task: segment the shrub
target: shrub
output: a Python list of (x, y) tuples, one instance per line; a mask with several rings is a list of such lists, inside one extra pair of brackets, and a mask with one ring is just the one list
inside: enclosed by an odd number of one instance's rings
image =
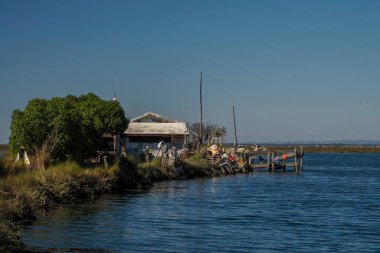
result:
[(26, 252), (25, 250), (25, 246), (22, 242), (20, 237), (20, 233), (16, 225), (13, 223), (9, 221), (5, 220), (0, 220), (0, 252), (8, 253), (19, 252)]
[(15, 157), (11, 156), (12, 155), (7, 155), (7, 156), (0, 158), (0, 176), (5, 177), (3, 176), (10, 175), (16, 175), (26, 170), (27, 170), (27, 168), (25, 164), (21, 163), (15, 163)]

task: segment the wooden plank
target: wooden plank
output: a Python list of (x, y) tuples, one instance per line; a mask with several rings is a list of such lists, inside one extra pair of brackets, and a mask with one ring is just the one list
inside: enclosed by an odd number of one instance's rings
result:
[(291, 167), (293, 169), (299, 166), (299, 162), (287, 162), (281, 161), (283, 162), (277, 163), (272, 162), (260, 164), (251, 164), (252, 169), (265, 169), (273, 171), (279, 170), (283, 170), (287, 168), (287, 167)]
[(248, 154), (252, 156), (265, 155), (266, 155), (271, 152), (269, 151), (250, 151)]
[(268, 168), (268, 166), (265, 162), (265, 164), (251, 164), (252, 168)]
[(272, 169), (273, 173), (275, 170), (274, 156), (274, 153), (271, 153)]

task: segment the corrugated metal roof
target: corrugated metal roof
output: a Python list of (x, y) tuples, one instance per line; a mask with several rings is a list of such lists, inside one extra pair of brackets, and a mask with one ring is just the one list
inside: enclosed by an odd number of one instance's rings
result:
[(145, 119), (149, 118), (153, 119), (158, 122), (173, 123), (179, 123), (179, 122), (175, 120), (165, 116), (151, 112), (148, 112), (144, 114), (136, 117), (130, 120), (130, 122), (140, 122), (140, 121), (144, 122)]
[(125, 134), (130, 135), (183, 135), (187, 132), (186, 124), (182, 122), (176, 123), (152, 123), (134, 122), (130, 122), (127, 129), (126, 128)]

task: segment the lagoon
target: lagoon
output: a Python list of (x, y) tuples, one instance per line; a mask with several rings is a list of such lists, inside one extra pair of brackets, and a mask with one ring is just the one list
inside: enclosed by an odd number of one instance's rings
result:
[(148, 192), (131, 192), (119, 195), (107, 195), (94, 202), (67, 206), (61, 206), (42, 215), (34, 225), (24, 228), (22, 232), (23, 241), (29, 245), (44, 248), (104, 248), (117, 252), (358, 252), (380, 252), (380, 154), (306, 154), (303, 172), (296, 174), (292, 172), (282, 173), (255, 172), (245, 175), (232, 175), (223, 177), (177, 181), (168, 181), (157, 183)]

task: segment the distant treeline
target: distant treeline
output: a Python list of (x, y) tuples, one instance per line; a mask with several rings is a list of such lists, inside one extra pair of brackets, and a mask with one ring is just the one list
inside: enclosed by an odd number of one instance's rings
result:
[(8, 150), (8, 145), (6, 144), (0, 144), (0, 150)]
[(303, 150), (308, 153), (380, 153), (380, 146), (305, 146), (307, 147), (303, 147)]
[[(296, 146), (298, 150), (301, 146), (302, 146), (304, 152), (309, 153), (380, 153), (380, 146), (352, 146), (348, 145), (344, 146), (320, 145), (311, 145), (309, 146), (289, 144), (279, 145), (265, 145), (265, 144), (261, 145), (266, 147), (270, 150), (294, 150)], [(233, 144), (229, 143), (230, 144), (224, 144), (224, 146), (231, 147), (233, 147)], [(251, 146), (253, 145), (247, 144), (241, 145), (243, 146)]]

